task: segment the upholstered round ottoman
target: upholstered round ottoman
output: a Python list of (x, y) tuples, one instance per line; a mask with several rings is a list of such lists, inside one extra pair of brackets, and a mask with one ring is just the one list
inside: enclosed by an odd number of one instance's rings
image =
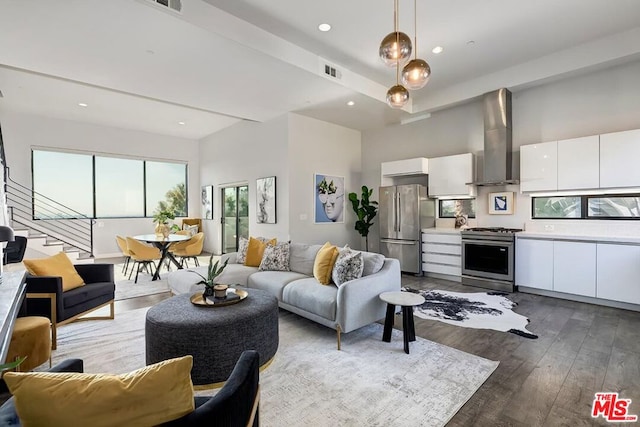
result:
[(147, 365), (168, 359), (188, 355), (193, 355), (192, 382), (198, 388), (216, 387), (228, 378), (243, 350), (255, 350), (260, 354), (260, 366), (267, 364), (274, 356), (279, 344), (278, 327), (278, 300), (268, 292), (256, 289), (247, 289), (248, 294), (247, 298), (234, 305), (211, 307), (196, 306), (190, 302), (191, 294), (182, 294), (163, 301), (148, 310), (145, 325), (146, 361)]
[(51, 322), (47, 317), (34, 316), (16, 318), (6, 359), (7, 362), (11, 362), (20, 357), (27, 357), (17, 369), (20, 371), (29, 371), (39, 366), (48, 360), (51, 364)]

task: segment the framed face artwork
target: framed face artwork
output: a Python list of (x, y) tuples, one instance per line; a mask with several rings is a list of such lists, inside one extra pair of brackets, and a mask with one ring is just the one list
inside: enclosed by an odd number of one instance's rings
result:
[(257, 223), (268, 224), (274, 224), (277, 222), (276, 211), (276, 179), (275, 175), (270, 177), (256, 179), (256, 189)]
[(213, 219), (213, 186), (203, 186), (201, 189), (201, 215), (203, 219)]
[(314, 174), (314, 213), (315, 223), (344, 223), (344, 202), (345, 194), (344, 177), (321, 174)]
[(514, 192), (502, 192), (500, 193), (489, 193), (488, 210), (490, 214), (498, 214), (509, 215), (514, 213), (515, 206), (514, 205)]

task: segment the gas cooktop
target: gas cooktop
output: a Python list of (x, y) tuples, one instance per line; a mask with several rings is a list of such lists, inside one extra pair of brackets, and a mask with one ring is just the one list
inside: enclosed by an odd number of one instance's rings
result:
[(497, 233), (514, 233), (519, 232), (524, 230), (520, 229), (509, 228), (499, 227), (473, 227), (475, 228), (471, 228), (467, 229), (461, 231), (466, 232), (476, 232)]

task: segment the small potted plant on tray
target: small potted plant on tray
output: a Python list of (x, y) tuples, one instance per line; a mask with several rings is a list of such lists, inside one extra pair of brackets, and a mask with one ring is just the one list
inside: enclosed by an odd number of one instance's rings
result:
[(205, 288), (203, 292), (203, 298), (214, 296), (217, 298), (224, 298), (226, 294), (227, 285), (216, 284), (217, 277), (221, 274), (227, 265), (229, 260), (228, 259), (220, 266), (220, 261), (216, 261), (213, 265), (212, 260), (214, 255), (212, 254), (209, 260), (209, 264), (206, 277), (195, 271), (191, 270), (195, 274), (199, 275), (202, 279), (198, 284), (203, 284)]

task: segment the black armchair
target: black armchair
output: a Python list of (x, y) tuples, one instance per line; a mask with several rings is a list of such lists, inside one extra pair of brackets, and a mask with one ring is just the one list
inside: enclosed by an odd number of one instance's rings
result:
[(22, 236), (15, 236), (13, 241), (8, 242), (6, 247), (4, 251), (3, 264), (16, 263), (22, 262), (26, 250), (27, 244), (27, 238)]
[[(15, 409), (14, 398), (10, 397), (0, 408), (0, 426), (20, 426), (21, 424)], [(48, 370), (48, 372), (65, 372), (82, 373), (84, 368), (82, 359), (67, 359)], [(3, 380), (2, 385), (5, 389), (6, 387)]]
[(242, 353), (232, 372), (222, 388), (212, 397), (195, 397), (195, 411), (176, 420), (163, 424), (164, 427), (209, 426), (226, 427), (243, 427), (247, 426), (258, 427), (259, 423), (258, 409), (259, 403), (259, 353), (254, 350), (247, 350)]
[[(242, 353), (230, 376), (224, 385), (214, 397), (195, 397), (195, 411), (180, 418), (161, 425), (167, 427), (207, 426), (230, 427), (243, 427), (247, 426), (258, 427), (259, 423), (258, 414), (259, 392), (259, 355), (256, 351), (250, 350)], [(20, 425), (20, 421), (16, 413), (12, 397), (0, 407), (0, 426)], [(84, 367), (81, 359), (68, 359), (49, 370), (51, 372), (82, 372)]]
[(64, 324), (69, 323), (90, 312), (110, 304), (110, 315), (102, 317), (93, 317), (89, 319), (114, 319), (114, 303), (115, 293), (114, 270), (113, 264), (79, 264), (74, 266), (85, 283), (84, 286), (62, 292), (62, 277), (48, 276), (38, 276), (26, 275), (26, 316), (43, 316), (49, 318), (52, 324), (52, 348), (56, 350), (57, 342), (57, 327)]

